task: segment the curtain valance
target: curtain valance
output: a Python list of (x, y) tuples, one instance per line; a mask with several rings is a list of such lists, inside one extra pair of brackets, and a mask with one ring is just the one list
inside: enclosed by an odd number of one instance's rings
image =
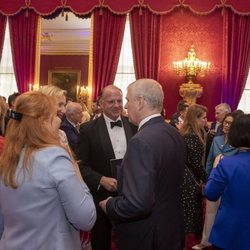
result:
[(241, 15), (250, 15), (250, 1), (244, 0), (211, 0), (207, 1), (201, 0), (45, 0), (41, 1), (33, 0), (0, 0), (0, 13), (7, 16), (15, 15), (24, 9), (32, 9), (38, 14), (43, 16), (50, 15), (60, 8), (69, 9), (74, 13), (84, 15), (88, 14), (98, 7), (108, 8), (112, 12), (118, 14), (124, 14), (130, 12), (135, 7), (147, 8), (155, 14), (165, 14), (170, 12), (177, 8), (183, 8), (188, 9), (194, 13), (201, 15), (205, 15), (211, 13), (217, 8), (229, 7), (232, 11)]

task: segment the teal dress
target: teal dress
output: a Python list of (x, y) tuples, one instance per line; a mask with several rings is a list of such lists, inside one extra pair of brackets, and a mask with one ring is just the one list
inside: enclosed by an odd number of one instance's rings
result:
[(219, 136), (214, 137), (209, 153), (206, 164), (206, 171), (208, 176), (210, 175), (211, 169), (212, 171), (214, 161), (217, 155), (221, 154), (224, 156), (229, 156), (237, 154), (239, 150), (238, 148), (235, 148), (231, 146), (227, 143), (225, 141), (225, 136), (223, 135)]

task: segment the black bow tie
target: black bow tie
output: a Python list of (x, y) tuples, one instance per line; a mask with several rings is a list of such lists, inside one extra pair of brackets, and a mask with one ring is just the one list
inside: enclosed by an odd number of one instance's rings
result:
[(115, 122), (110, 122), (111, 128), (111, 129), (116, 126), (121, 127), (122, 127), (122, 122), (123, 121), (119, 120)]

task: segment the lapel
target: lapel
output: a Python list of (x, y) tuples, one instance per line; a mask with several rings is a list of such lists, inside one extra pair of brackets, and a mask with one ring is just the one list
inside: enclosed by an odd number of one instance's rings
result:
[(75, 127), (65, 118), (64, 122), (67, 127), (72, 128), (73, 128), (74, 133), (77, 135), (79, 134), (79, 133)]
[(115, 156), (111, 141), (109, 135), (108, 131), (103, 115), (101, 115), (98, 119), (97, 117), (98, 127), (99, 138), (101, 138), (101, 143), (103, 150), (105, 153), (108, 159), (115, 159)]

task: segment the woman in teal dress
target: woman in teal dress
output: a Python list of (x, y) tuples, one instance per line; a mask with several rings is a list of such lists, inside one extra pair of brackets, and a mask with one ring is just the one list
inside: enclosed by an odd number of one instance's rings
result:
[(215, 161), (216, 156), (220, 154), (224, 156), (235, 155), (238, 151), (238, 149), (233, 147), (232, 146), (228, 144), (228, 135), (230, 127), (235, 118), (239, 115), (235, 112), (231, 112), (226, 115), (222, 123), (222, 129), (223, 135), (214, 137), (209, 153), (206, 164), (206, 171), (208, 175), (209, 175), (213, 167), (214, 159)]

